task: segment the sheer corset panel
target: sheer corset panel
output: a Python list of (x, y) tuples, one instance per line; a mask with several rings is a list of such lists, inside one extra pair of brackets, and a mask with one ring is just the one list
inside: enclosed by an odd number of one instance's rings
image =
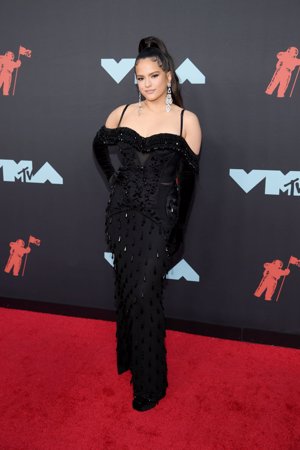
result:
[(135, 151), (135, 155), (137, 163), (141, 165), (142, 166), (144, 166), (146, 162), (149, 158), (150, 157), (150, 153), (143, 153), (136, 150)]

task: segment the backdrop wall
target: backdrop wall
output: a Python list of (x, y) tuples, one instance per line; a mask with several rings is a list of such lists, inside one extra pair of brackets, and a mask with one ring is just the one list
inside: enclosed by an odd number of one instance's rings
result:
[[(202, 126), (203, 140), (199, 178), (187, 232), (183, 260), (170, 272), (165, 295), (166, 317), (295, 334), (300, 334), (299, 268), (300, 248), (298, 236), (300, 190), (299, 135), (300, 82), (297, 49), (300, 45), (298, 20), (300, 12), (299, 2), (292, 0), (286, 5), (277, 0), (255, 1), (187, 0), (177, 6), (170, 0), (148, 4), (132, 0), (124, 2), (77, 1), (25, 2), (2, 2), (1, 41), (0, 45), (1, 119), (0, 186), (2, 202), (0, 245), (0, 296), (113, 310), (113, 271), (104, 241), (104, 215), (108, 194), (104, 178), (99, 172), (92, 154), (92, 139), (109, 114), (118, 105), (138, 101), (132, 65), (140, 38), (155, 34), (164, 40), (175, 60), (186, 108), (197, 113)], [(118, 155), (112, 150), (113, 163), (118, 166)]]

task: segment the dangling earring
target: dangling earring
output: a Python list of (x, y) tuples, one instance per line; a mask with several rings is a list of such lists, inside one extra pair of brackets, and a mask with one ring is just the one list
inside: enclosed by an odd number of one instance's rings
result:
[(171, 93), (171, 84), (169, 81), (167, 85), (168, 86), (166, 98), (165, 102), (166, 104), (166, 112), (170, 112), (171, 106), (171, 105), (173, 102), (172, 96)]
[(142, 109), (141, 97), (141, 93), (139, 90), (139, 96), (138, 109), (138, 113), (140, 116)]

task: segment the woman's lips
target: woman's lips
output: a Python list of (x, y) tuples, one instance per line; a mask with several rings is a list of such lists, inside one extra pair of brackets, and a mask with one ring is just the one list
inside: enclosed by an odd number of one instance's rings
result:
[(146, 90), (145, 93), (150, 94), (156, 91), (154, 90)]

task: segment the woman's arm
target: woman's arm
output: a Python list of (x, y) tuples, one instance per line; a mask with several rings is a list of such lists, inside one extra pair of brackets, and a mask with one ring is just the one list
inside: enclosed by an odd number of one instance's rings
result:
[(197, 115), (190, 111), (184, 110), (184, 117), (183, 136), (190, 147), (197, 156), (199, 154), (202, 140), (202, 133), (199, 121)]
[(115, 172), (115, 168), (112, 164), (108, 148), (108, 146), (105, 141), (102, 130), (100, 129), (94, 138), (93, 143), (93, 149), (94, 155), (96, 159), (107, 179), (109, 181)]
[(102, 126), (98, 131), (93, 141), (93, 151), (96, 159), (101, 168), (105, 175), (110, 185), (112, 184), (116, 175), (116, 171), (111, 161), (111, 160), (108, 148), (108, 140), (107, 131), (105, 128), (113, 129), (117, 127), (119, 119), (123, 106), (119, 106), (119, 107), (112, 111), (107, 118), (105, 123), (105, 127)]
[[(177, 177), (179, 182), (179, 203), (178, 220), (171, 234), (169, 242), (169, 248), (171, 255), (175, 253), (183, 242), (188, 220), (190, 208), (196, 181), (196, 172), (195, 168), (191, 166), (184, 156), (180, 162), (179, 169)], [(199, 157), (200, 150), (202, 139), (202, 134), (198, 118), (195, 114), (189, 111), (185, 111), (184, 122), (183, 136), (186, 141), (193, 152)]]
[(117, 128), (123, 110), (126, 105), (121, 105), (112, 111), (109, 115), (106, 120), (105, 125), (108, 128)]

